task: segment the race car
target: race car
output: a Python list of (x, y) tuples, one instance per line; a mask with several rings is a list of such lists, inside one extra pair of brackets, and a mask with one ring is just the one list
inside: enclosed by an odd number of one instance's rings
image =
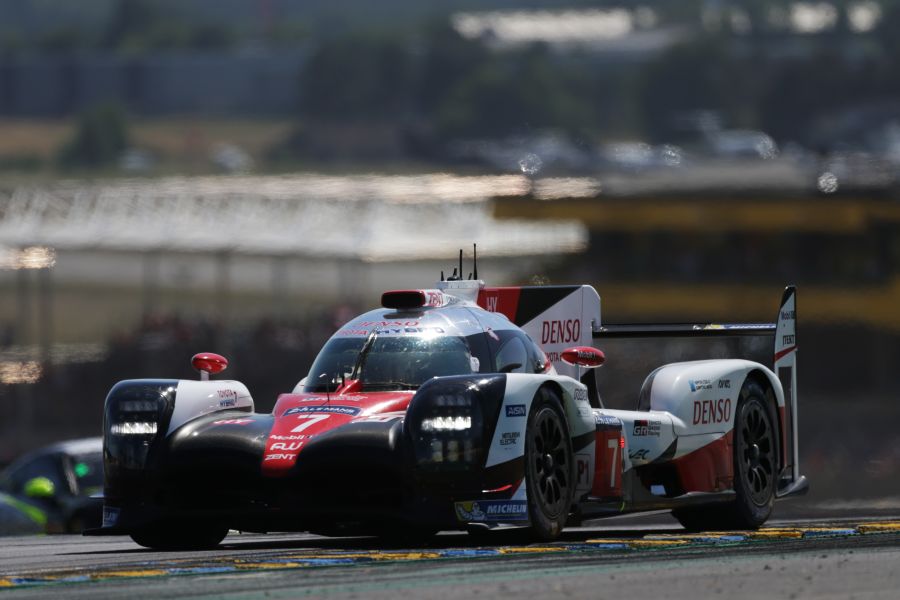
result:
[[(241, 382), (209, 379), (227, 366), (225, 357), (205, 352), (192, 358), (201, 380), (145, 379), (118, 382), (108, 394), (103, 417), (105, 476), (103, 525), (86, 535), (129, 535), (141, 546), (162, 549), (210, 547), (219, 544), (230, 529), (252, 532), (305, 531), (326, 535), (373, 535), (411, 539), (451, 528), (479, 532), (499, 528), (520, 528), (537, 540), (555, 540), (569, 521), (648, 510), (670, 510), (689, 529), (757, 528), (770, 516), (775, 498), (804, 493), (808, 482), (799, 472), (797, 449), (796, 323), (795, 288), (785, 289), (776, 324), (608, 326), (601, 324), (599, 294), (590, 286), (489, 287), (475, 278), (443, 277), (433, 288), (387, 291), (380, 307), (349, 321), (332, 336), (293, 391), (280, 395), (271, 413), (256, 413), (250, 392)], [(637, 411), (604, 409), (592, 373), (606, 358), (592, 343), (605, 337), (775, 335), (773, 368), (744, 359), (715, 359), (668, 364), (652, 369), (634, 399)]]
[(102, 487), (102, 441), (99, 436), (58, 442), (25, 454), (0, 473), (0, 535), (32, 533), (81, 533), (84, 528), (100, 526), (102, 503), (92, 497)]

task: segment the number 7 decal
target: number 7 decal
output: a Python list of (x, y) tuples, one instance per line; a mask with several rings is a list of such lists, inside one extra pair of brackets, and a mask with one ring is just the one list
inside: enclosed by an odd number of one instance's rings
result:
[(612, 458), (610, 465), (610, 482), (609, 484), (610, 488), (615, 488), (617, 468), (617, 462), (620, 440), (618, 438), (608, 440), (608, 448), (613, 449)]
[(308, 415), (298, 415), (298, 419), (304, 419), (305, 421), (291, 430), (291, 433), (298, 433), (303, 431), (315, 423), (328, 419), (331, 415), (327, 414), (310, 414)]

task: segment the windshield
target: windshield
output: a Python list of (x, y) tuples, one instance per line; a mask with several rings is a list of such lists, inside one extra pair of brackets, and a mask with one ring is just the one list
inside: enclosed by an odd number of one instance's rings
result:
[(334, 338), (327, 343), (314, 363), (304, 388), (305, 392), (323, 392), (335, 389), (342, 379), (359, 379), (362, 391), (382, 391), (408, 389), (416, 389), (425, 381), (433, 377), (472, 373), (478, 371), (465, 338), (449, 336), (430, 337), (422, 336), (380, 336), (376, 334), (367, 338)]

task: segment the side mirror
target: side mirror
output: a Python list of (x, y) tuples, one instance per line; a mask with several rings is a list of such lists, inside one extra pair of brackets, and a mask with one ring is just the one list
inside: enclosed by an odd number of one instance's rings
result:
[(46, 477), (37, 477), (29, 480), (25, 483), (24, 490), (25, 495), (30, 498), (41, 499), (47, 499), (55, 497), (55, 486), (53, 482)]
[(563, 361), (571, 365), (588, 368), (595, 368), (601, 366), (605, 361), (605, 354), (600, 350), (596, 348), (587, 346), (581, 346), (577, 347), (572, 347), (565, 350), (560, 354)]
[(208, 381), (210, 374), (216, 374), (227, 369), (228, 362), (226, 358), (220, 355), (213, 353), (199, 353), (194, 355), (191, 362), (193, 367), (201, 373), (200, 381)]

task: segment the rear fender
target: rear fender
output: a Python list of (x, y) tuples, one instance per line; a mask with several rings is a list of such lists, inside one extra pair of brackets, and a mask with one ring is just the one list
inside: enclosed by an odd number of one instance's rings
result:
[[(719, 359), (678, 363), (666, 365), (655, 371), (645, 383), (641, 395), (650, 399), (649, 408), (653, 411), (665, 411), (672, 415), (675, 434), (679, 437), (728, 433), (733, 429), (735, 412), (741, 388), (748, 376), (764, 376), (772, 390), (779, 414), (784, 406), (784, 395), (781, 384), (771, 370), (761, 364), (741, 359)], [(692, 444), (680, 444), (687, 451)]]

